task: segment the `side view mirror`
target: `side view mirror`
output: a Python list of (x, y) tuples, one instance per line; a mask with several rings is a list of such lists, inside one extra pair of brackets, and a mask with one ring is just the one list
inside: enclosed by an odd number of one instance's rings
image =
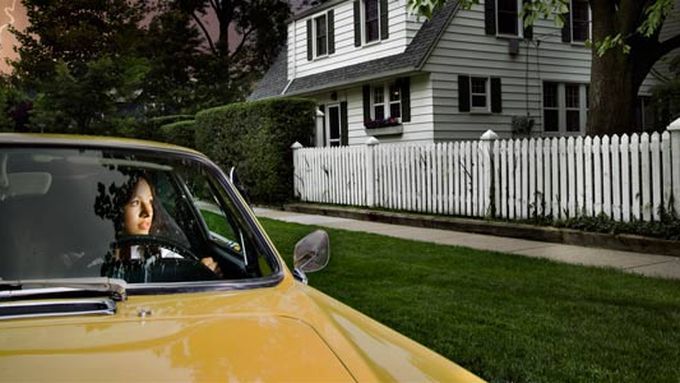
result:
[(305, 273), (310, 272), (315, 272), (321, 270), (327, 266), (330, 258), (330, 241), (327, 232), (321, 230), (317, 230), (302, 238), (296, 245), (294, 251), (294, 276), (303, 283), (307, 283), (307, 278)]

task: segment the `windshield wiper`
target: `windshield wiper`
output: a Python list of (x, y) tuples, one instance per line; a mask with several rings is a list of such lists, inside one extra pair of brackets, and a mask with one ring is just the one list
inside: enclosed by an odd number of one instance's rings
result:
[(126, 290), (127, 284), (124, 280), (104, 277), (94, 277), (92, 278), (41, 279), (11, 280), (0, 280), (0, 301), (5, 300), (14, 300), (19, 299), (49, 297), (55, 296), (72, 295), (78, 296), (84, 293), (88, 294), (93, 293), (106, 293), (112, 299), (116, 301), (122, 301), (126, 300), (127, 296)]

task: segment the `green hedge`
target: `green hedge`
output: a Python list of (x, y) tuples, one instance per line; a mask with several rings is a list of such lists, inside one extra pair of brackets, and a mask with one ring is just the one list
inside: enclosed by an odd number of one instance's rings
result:
[(160, 135), (159, 139), (164, 142), (191, 148), (196, 148), (195, 134), (196, 124), (194, 120), (190, 120), (186, 121), (180, 121), (164, 125), (160, 127)]
[(176, 122), (192, 120), (195, 119), (193, 115), (183, 115), (172, 115), (149, 118), (149, 119), (142, 120), (128, 126), (121, 127), (116, 133), (118, 135), (140, 139), (160, 141), (164, 141), (164, 136), (161, 130), (162, 126), (171, 124)]
[(316, 104), (308, 99), (278, 98), (259, 101), (233, 104), (201, 111), (196, 116), (196, 147), (215, 161), (226, 171), (232, 166), (237, 166), (240, 179), (253, 203), (280, 204), (292, 198), (293, 190), (293, 170), (291, 145), (297, 141), (307, 146), (310, 142), (314, 127)]

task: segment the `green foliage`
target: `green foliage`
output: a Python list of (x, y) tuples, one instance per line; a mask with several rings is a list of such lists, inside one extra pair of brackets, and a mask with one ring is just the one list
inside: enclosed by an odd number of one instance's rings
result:
[(166, 142), (181, 146), (192, 148), (196, 148), (195, 134), (196, 124), (194, 120), (187, 120), (183, 121), (180, 121), (164, 125), (160, 127), (160, 133), (161, 137), (160, 140)]
[(193, 120), (195, 115), (185, 114), (180, 114), (178, 115), (170, 115), (150, 118), (136, 121), (136, 123), (129, 126), (124, 129), (119, 129), (116, 134), (126, 137), (148, 140), (164, 141), (165, 137), (161, 130), (162, 126), (181, 121)]
[(310, 140), (314, 126), (315, 112), (315, 103), (311, 100), (286, 98), (234, 104), (202, 111), (196, 115), (196, 142), (197, 148), (219, 164), (225, 170), (233, 166), (237, 167), (240, 179), (246, 188), (251, 199), (255, 202), (269, 204), (279, 204), (291, 199), (293, 177), (291, 145), (296, 141), (307, 144)]
[(602, 213), (594, 217), (583, 216), (556, 221), (552, 224), (557, 227), (561, 227), (579, 230), (589, 232), (593, 232), (613, 234), (632, 234), (670, 240), (680, 240), (680, 219), (670, 214), (662, 213), (660, 221), (651, 221), (633, 220), (629, 222), (616, 221), (610, 218), (606, 214)]

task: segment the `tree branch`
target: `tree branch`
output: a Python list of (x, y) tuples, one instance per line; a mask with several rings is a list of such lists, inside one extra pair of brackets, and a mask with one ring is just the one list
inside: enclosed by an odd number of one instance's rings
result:
[(211, 38), (207, 30), (202, 22), (195, 12), (192, 12), (192, 17), (196, 23), (200, 28), (205, 36), (210, 48), (210, 49), (214, 55), (217, 55), (217, 51)]
[(248, 36), (255, 30), (255, 28), (251, 28), (243, 34), (242, 39), (239, 44), (236, 48), (231, 56), (232, 57), (236, 57), (240, 52), (246, 41)]

